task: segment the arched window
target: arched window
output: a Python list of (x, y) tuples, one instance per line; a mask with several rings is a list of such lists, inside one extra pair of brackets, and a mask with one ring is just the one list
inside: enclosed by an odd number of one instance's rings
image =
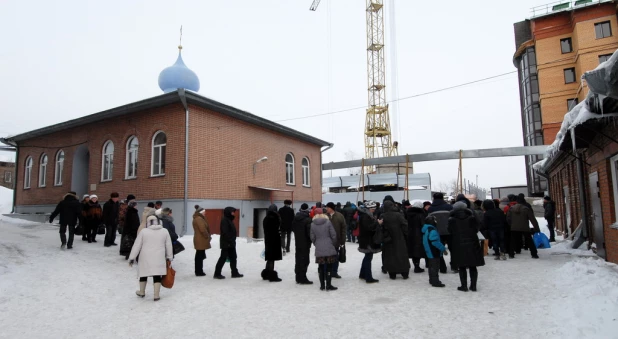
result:
[(126, 172), (125, 177), (128, 179), (137, 178), (137, 168), (138, 150), (138, 146), (139, 146), (137, 137), (133, 136), (129, 138), (126, 146), (127, 150), (126, 155), (127, 153), (126, 160)]
[(55, 176), (54, 185), (59, 186), (63, 185), (62, 184), (62, 179), (64, 164), (64, 153), (61, 149), (57, 154), (56, 156), (55, 169)]
[(158, 176), (165, 174), (166, 148), (167, 139), (165, 132), (159, 131), (153, 136), (152, 147), (152, 165), (151, 176)]
[(45, 187), (46, 185), (46, 175), (48, 163), (48, 156), (45, 154), (43, 154), (40, 159), (39, 172), (39, 187)]
[(32, 166), (33, 162), (32, 157), (29, 156), (26, 160), (25, 164), (24, 181), (24, 189), (26, 189), (30, 188), (31, 184), (31, 180)]
[(112, 181), (113, 167), (114, 145), (112, 141), (108, 141), (103, 145), (102, 164), (102, 176), (101, 181)]
[(306, 187), (310, 187), (310, 168), (309, 159), (305, 157), (305, 158), (302, 159), (302, 173), (303, 177), (302, 185)]
[(294, 185), (295, 184), (294, 175), (294, 157), (291, 152), (286, 155), (285, 161), (286, 163), (286, 184), (290, 185)]

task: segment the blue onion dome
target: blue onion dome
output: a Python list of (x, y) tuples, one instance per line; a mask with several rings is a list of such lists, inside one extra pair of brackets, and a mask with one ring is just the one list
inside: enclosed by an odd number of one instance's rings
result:
[(184, 64), (181, 54), (182, 46), (179, 46), (179, 53), (176, 62), (171, 66), (164, 69), (159, 75), (158, 82), (159, 86), (164, 93), (175, 91), (180, 88), (181, 88), (197, 92), (200, 87), (199, 77)]

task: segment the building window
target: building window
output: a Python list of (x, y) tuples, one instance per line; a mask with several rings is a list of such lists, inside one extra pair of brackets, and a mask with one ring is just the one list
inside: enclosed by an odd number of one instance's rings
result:
[(155, 134), (153, 138), (152, 149), (152, 167), (151, 176), (160, 176), (165, 174), (166, 148), (166, 144), (167, 140), (165, 132), (160, 131)]
[(567, 68), (569, 69), (564, 69), (564, 74), (565, 84), (573, 83), (576, 81), (575, 78), (575, 68)]
[(102, 176), (101, 181), (112, 181), (113, 168), (114, 145), (112, 141), (107, 141), (104, 145), (103, 149), (102, 160)]
[(44, 153), (41, 157), (40, 161), (39, 172), (39, 187), (45, 187), (46, 185), (46, 175), (48, 163), (48, 156)]
[(603, 55), (600, 55), (599, 58), (599, 64), (604, 62), (608, 60), (612, 55), (613, 54), (607, 54)]
[(12, 172), (8, 171), (5, 171), (4, 179), (5, 183), (11, 183), (12, 181)]
[(285, 160), (286, 164), (286, 184), (290, 185), (294, 185), (295, 184), (294, 177), (294, 158), (292, 154), (288, 153), (286, 156)]
[(604, 21), (606, 22), (596, 23), (595, 25), (595, 29), (596, 39), (600, 39), (612, 36), (611, 27), (610, 21)]
[(134, 136), (129, 138), (127, 145), (127, 150), (126, 155), (127, 153), (126, 164), (126, 173), (125, 175), (126, 179), (131, 179), (137, 177), (137, 170), (138, 148), (138, 139)]
[(574, 98), (572, 99), (567, 99), (567, 111), (569, 111), (573, 109), (578, 103), (578, 98)]
[[(618, 219), (618, 154), (610, 159), (611, 171), (613, 185), (614, 205), (616, 213), (615, 214), (616, 218)], [(618, 223), (618, 220), (615, 219), (614, 221)]]
[(302, 168), (303, 182), (303, 186), (308, 187), (310, 187), (310, 167), (308, 157), (307, 159), (306, 157), (302, 159)]
[(25, 164), (24, 183), (24, 189), (29, 189), (31, 185), (31, 180), (32, 166), (33, 160), (32, 162), (32, 157), (28, 157), (26, 160)]
[(61, 149), (57, 154), (56, 156), (55, 169), (55, 176), (54, 185), (57, 186), (61, 186), (62, 184), (62, 177), (64, 165), (64, 153)]
[(560, 40), (562, 54), (564, 54), (572, 52), (572, 39), (570, 38), (566, 38)]

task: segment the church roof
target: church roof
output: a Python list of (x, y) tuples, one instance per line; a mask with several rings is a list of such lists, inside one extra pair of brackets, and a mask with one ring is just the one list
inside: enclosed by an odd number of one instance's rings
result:
[(29, 139), (82, 126), (133, 113), (164, 106), (175, 103), (189, 104), (211, 110), (238, 120), (242, 121), (273, 131), (283, 134), (296, 139), (320, 146), (328, 146), (332, 144), (322, 140), (276, 123), (247, 112), (202, 96), (198, 94), (182, 89), (179, 89), (174, 91), (140, 101), (107, 110), (57, 124), (5, 138), (0, 138), (0, 141), (8, 145), (15, 146), (15, 144)]

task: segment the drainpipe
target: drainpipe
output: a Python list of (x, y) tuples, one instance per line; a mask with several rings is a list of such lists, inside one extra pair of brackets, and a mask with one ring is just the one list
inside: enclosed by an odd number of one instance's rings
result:
[(187, 231), (188, 209), (188, 169), (189, 147), (189, 111), (186, 98), (186, 94), (184, 89), (181, 88), (177, 90), (182, 104), (185, 109), (185, 146), (184, 169), (184, 193), (183, 206), (184, 220), (183, 227), (180, 233), (180, 237), (181, 236), (185, 235)]
[(12, 179), (13, 179), (13, 198), (12, 209), (11, 213), (16, 213), (16, 200), (17, 182), (19, 166), (20, 161), (19, 160), (19, 148), (15, 142), (16, 153), (15, 162), (15, 174)]
[[(322, 198), (322, 194), (323, 178), (323, 171), (320, 167), (320, 195), (319, 199), (321, 202)], [(320, 166), (322, 165), (322, 153), (334, 147), (334, 143), (330, 143), (325, 149), (321, 150), (320, 157)]]
[[(589, 238), (589, 234), (588, 211), (586, 197), (586, 190), (584, 172), (583, 161), (582, 157), (577, 157), (576, 162), (577, 166), (577, 170), (579, 191), (579, 200), (582, 226), (581, 239), (580, 243), (583, 243), (583, 239)], [(576, 139), (575, 130), (573, 127), (570, 132), (571, 134), (573, 152), (577, 152), (576, 143)]]

